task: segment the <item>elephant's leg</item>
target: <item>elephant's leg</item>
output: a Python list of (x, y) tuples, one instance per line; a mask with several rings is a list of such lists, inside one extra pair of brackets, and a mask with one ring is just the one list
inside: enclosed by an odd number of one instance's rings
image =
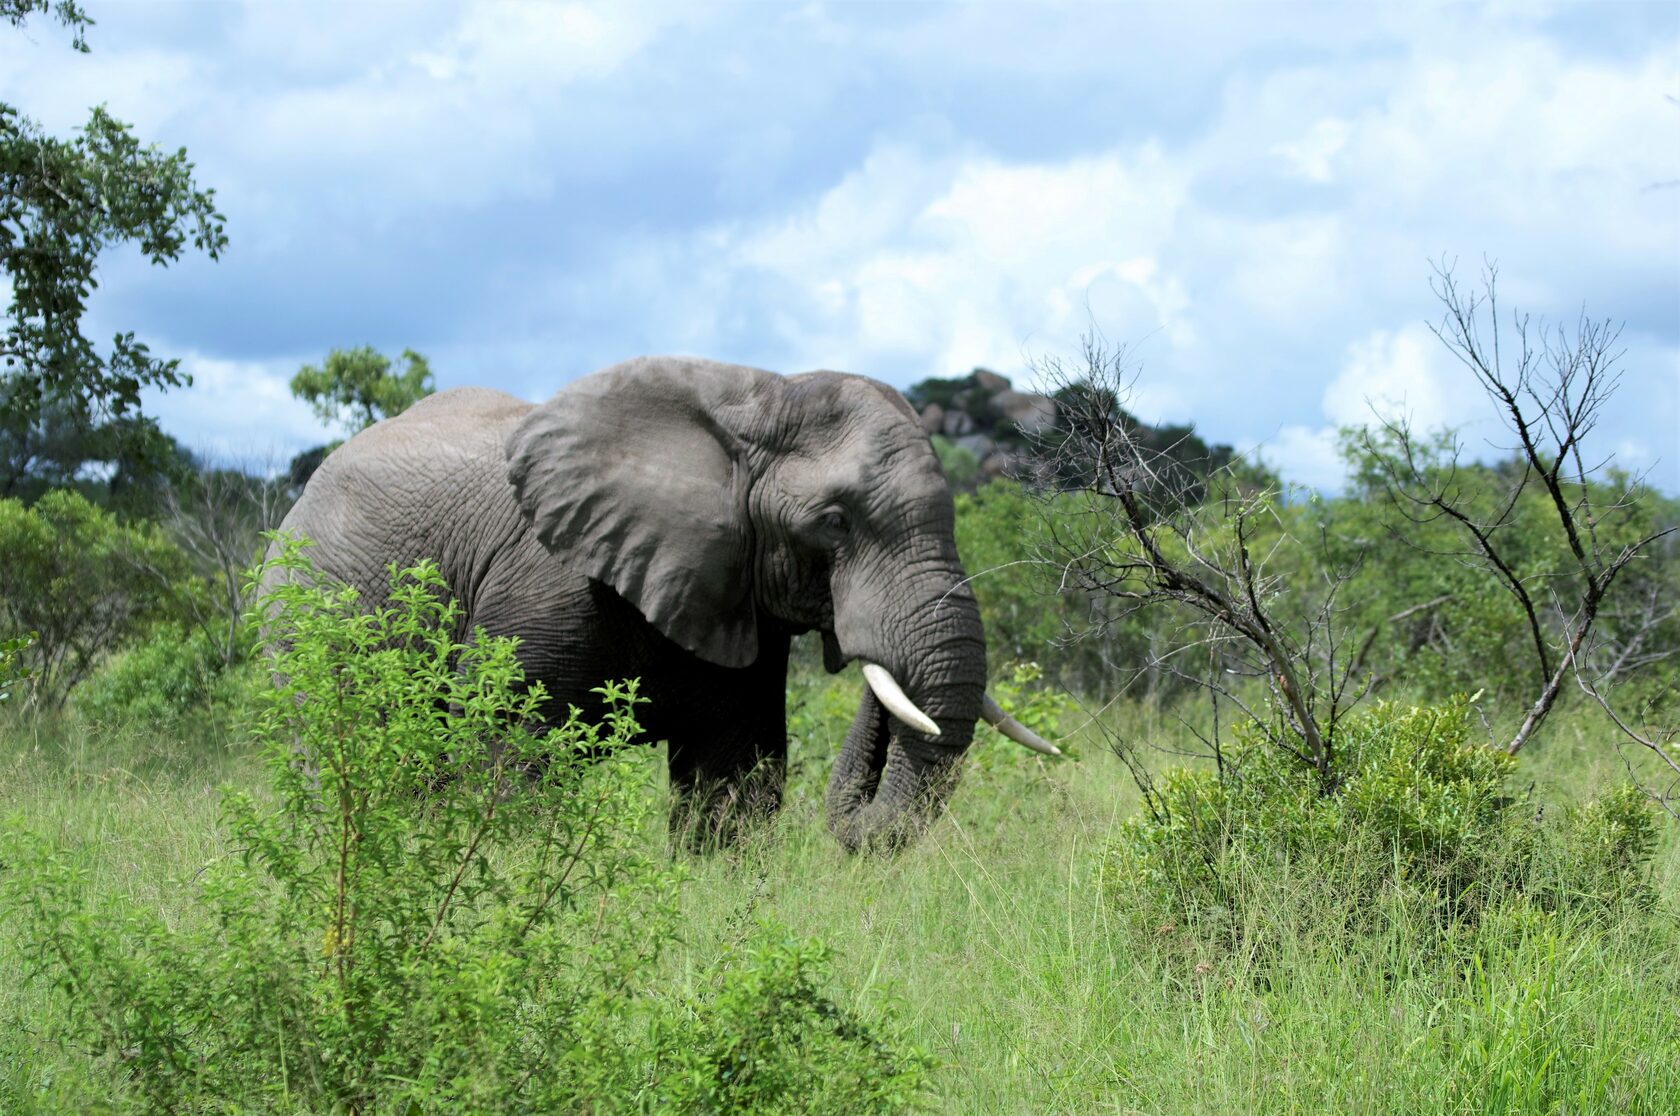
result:
[(775, 813), (781, 805), (788, 753), (785, 704), (787, 637), (765, 640), (761, 635), (761, 656), (753, 666), (739, 670), (709, 669), (685, 695), (681, 718), (668, 730), (668, 764), (672, 794), (671, 831), (696, 850), (736, 841), (745, 829)]
[(692, 736), (680, 742), (670, 741), (669, 767), (672, 793), (671, 832), (696, 850), (734, 841), (752, 824), (773, 814), (780, 806), (786, 769), (787, 747), (785, 737), (778, 747), (740, 740), (724, 742)]

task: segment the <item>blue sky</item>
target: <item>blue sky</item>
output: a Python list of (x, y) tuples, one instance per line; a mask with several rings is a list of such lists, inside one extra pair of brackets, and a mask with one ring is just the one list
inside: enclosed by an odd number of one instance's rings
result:
[(185, 145), (228, 216), (228, 254), (159, 271), (120, 251), (104, 259), (91, 329), (134, 329), (159, 351), (181, 356), (197, 383), (148, 404), (191, 449), (253, 461), (281, 459), (325, 435), (284, 385), (297, 366), (354, 344), (425, 352), (443, 386), (486, 384), (538, 399), (587, 371), (645, 352), (688, 352), (786, 371), (832, 366), (900, 385), (985, 365), (1030, 385), (1034, 361), (1070, 353), (1093, 325), (1142, 361), (1133, 407), (1149, 419), (1195, 422), (1206, 437), (1260, 450), (1292, 480), (1335, 485), (1334, 427), (1402, 407), (1418, 425), (1459, 424), (1475, 450), (1503, 439), (1473, 387), (1431, 334), (1430, 260), (1457, 256), (1464, 279), (1495, 257), (1506, 304), (1566, 322), (1586, 311), (1625, 322), (1622, 389), (1598, 433), (1600, 451), (1680, 492), (1680, 4), (965, 4), (317, 3), (90, 0), (92, 54), (76, 55), (51, 23), (0, 32), (0, 97), (58, 133), (74, 128), (98, 100), (163, 146)]

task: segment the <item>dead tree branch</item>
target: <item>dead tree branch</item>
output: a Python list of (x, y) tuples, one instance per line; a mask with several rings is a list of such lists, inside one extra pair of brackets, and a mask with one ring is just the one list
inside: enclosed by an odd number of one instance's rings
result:
[[(1623, 731), (1666, 757), (1660, 746), (1636, 735), (1612, 712), (1600, 686), (1641, 659), (1643, 643), (1668, 612), (1652, 597), (1645, 615), (1594, 682), (1583, 669), (1584, 659), (1603, 650), (1601, 623), (1617, 582), (1677, 526), (1642, 526), (1634, 514), (1645, 491), (1639, 478), (1607, 484), (1604, 461), (1589, 457), (1584, 448), (1620, 378), (1620, 327), (1581, 315), (1572, 327), (1536, 324), (1525, 314), (1513, 313), (1503, 325), (1497, 296), (1497, 268), (1488, 263), (1479, 290), (1465, 290), (1444, 261), (1431, 284), (1444, 309), (1442, 319), (1431, 328), (1496, 406), (1514, 442), (1506, 447), (1512, 463), (1500, 470), (1475, 469), (1467, 480), (1455, 439), (1444, 462), (1430, 462), (1417, 437), (1402, 421), (1384, 425), (1397, 452), (1387, 452), (1366, 435), (1364, 451), (1384, 469), (1389, 496), (1415, 525), (1445, 518), (1468, 540), (1475, 563), (1493, 575), (1523, 615), (1534, 657), (1536, 690), (1520, 726), (1504, 747), (1514, 755), (1533, 739), (1573, 675)], [(1525, 493), (1537, 488), (1550, 517), (1550, 537), (1562, 559), (1553, 567), (1538, 567), (1520, 554), (1515, 527)]]
[[(1056, 508), (1045, 516), (1041, 559), (1060, 566), (1062, 587), (1124, 611), (1155, 607), (1175, 616), (1194, 636), (1156, 652), (1151, 666), (1192, 681), (1255, 719), (1274, 744), (1315, 769), (1326, 791), (1332, 790), (1337, 727), (1346, 712), (1368, 689), (1349, 685), (1360, 659), (1347, 660), (1334, 627), (1337, 595), (1348, 574), (1328, 575), (1315, 608), (1285, 613), (1279, 555), (1311, 544), (1293, 536), (1272, 488), (1247, 485), (1232, 464), (1202, 471), (1172, 452), (1150, 449), (1135, 435), (1138, 427), (1122, 407), (1132, 383), (1125, 352), (1088, 337), (1076, 368), (1048, 359), (1038, 367), (1058, 402), (1060, 421), (1054, 438), (1039, 445), (1037, 487)], [(1208, 648), (1208, 674), (1195, 677), (1181, 666), (1179, 652), (1190, 645)], [(1271, 700), (1272, 717), (1254, 707), (1253, 694), (1242, 691), (1257, 681)], [(1216, 742), (1209, 745), (1215, 763), (1223, 761)]]

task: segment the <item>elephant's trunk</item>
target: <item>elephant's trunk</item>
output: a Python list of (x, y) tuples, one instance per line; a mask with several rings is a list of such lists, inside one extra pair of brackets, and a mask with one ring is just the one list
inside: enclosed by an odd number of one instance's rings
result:
[(877, 645), (867, 650), (850, 640), (846, 649), (882, 666), (903, 689), (905, 697), (938, 726), (939, 734), (930, 735), (888, 712), (874, 690), (867, 686), (828, 785), (826, 800), (830, 830), (847, 850), (896, 848), (911, 839), (935, 819), (956, 782), (982, 706), (986, 673), (985, 653), (977, 604), (961, 577), (960, 571), (888, 627), (889, 635), (868, 640)]

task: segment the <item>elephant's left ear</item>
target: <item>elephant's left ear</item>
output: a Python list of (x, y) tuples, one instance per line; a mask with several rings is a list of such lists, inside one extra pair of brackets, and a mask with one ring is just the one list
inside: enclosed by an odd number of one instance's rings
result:
[(670, 639), (708, 661), (731, 668), (749, 665), (758, 656), (756, 618), (750, 583), (752, 540), (746, 505), (750, 480), (744, 445), (735, 432), (780, 379), (771, 373), (713, 362), (673, 358), (642, 358), (584, 377), (533, 410), (514, 430), (507, 441), (508, 476), (540, 542), (575, 569), (612, 587)]

